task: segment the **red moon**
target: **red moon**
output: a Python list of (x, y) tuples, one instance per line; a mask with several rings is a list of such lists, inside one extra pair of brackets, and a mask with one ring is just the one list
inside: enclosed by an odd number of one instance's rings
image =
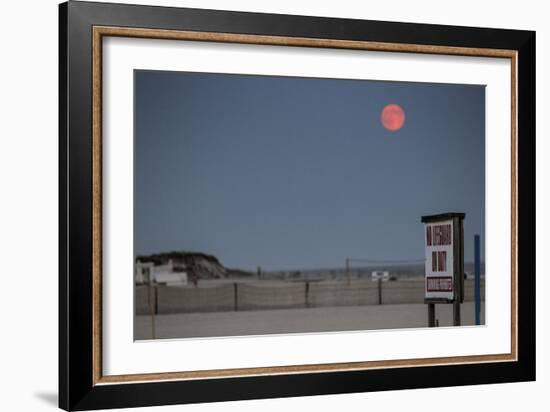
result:
[(405, 122), (405, 114), (403, 109), (399, 105), (395, 104), (387, 104), (383, 109), (380, 117), (382, 125), (388, 130), (393, 131), (397, 131), (402, 128)]

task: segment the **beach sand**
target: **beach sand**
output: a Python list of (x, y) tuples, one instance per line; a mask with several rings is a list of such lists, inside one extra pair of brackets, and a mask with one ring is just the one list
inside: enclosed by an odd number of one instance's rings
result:
[[(388, 304), (385, 305), (349, 306), (247, 311), (155, 315), (155, 339), (202, 337), (212, 337), (275, 334), (325, 332), (411, 328), (427, 328), (427, 304)], [(135, 340), (152, 339), (151, 316), (143, 315), (135, 317)], [(440, 327), (452, 325), (452, 304), (437, 304), (436, 309), (436, 317)], [(461, 307), (462, 326), (475, 325), (474, 302), (465, 302)], [(481, 324), (485, 322), (484, 303), (481, 305)]]

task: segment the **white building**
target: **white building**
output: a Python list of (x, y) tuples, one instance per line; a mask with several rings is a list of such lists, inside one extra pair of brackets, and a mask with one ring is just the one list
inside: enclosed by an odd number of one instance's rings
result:
[(169, 260), (167, 264), (155, 266), (153, 262), (137, 262), (135, 266), (135, 280), (136, 284), (146, 284), (150, 282), (162, 285), (171, 286), (187, 286), (188, 278), (187, 272), (183, 271), (174, 271), (174, 266), (172, 260)]

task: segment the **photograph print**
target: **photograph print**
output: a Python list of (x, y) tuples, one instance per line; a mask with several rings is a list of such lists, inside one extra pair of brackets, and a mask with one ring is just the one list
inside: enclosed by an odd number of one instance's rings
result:
[(485, 85), (452, 84), (209, 73), (134, 70), (134, 340), (141, 340), (332, 332), (485, 325)]

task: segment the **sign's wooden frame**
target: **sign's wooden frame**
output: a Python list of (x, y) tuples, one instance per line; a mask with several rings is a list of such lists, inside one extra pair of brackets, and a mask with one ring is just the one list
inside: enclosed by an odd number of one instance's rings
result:
[[(440, 303), (444, 302), (451, 303), (458, 299), (461, 304), (464, 300), (464, 280), (463, 276), (464, 270), (464, 236), (463, 221), (465, 217), (465, 213), (456, 213), (451, 212), (442, 214), (426, 216), (422, 216), (421, 222), (425, 224), (434, 223), (445, 221), (451, 221), (453, 229), (453, 269), (453, 298), (449, 299), (443, 298), (437, 299), (425, 297), (425, 302)], [(514, 294), (517, 286), (516, 278), (516, 265), (512, 262), (512, 282), (511, 286)], [(462, 276), (457, 278), (458, 273)]]

